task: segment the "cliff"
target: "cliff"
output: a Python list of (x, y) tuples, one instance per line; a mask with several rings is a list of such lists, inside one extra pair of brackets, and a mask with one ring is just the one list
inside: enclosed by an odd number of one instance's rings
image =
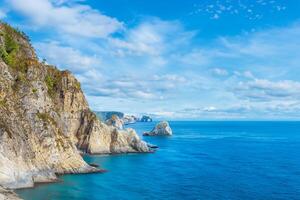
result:
[(12, 191), (5, 189), (1, 187), (0, 188), (0, 200), (20, 200), (20, 198)]
[(55, 67), (39, 62), (34, 50), (31, 46), (27, 36), (6, 24), (0, 23), (0, 30), (0, 145), (0, 186), (7, 188), (31, 187), (36, 182), (47, 182), (56, 180), (57, 174), (72, 173), (87, 173), (96, 172), (100, 170), (88, 165), (82, 158), (79, 152), (96, 153), (111, 153), (144, 152), (150, 151), (146, 143), (142, 141), (133, 130), (127, 130), (119, 131), (102, 123), (94, 113), (90, 111), (88, 104), (76, 78), (69, 71), (60, 71)]

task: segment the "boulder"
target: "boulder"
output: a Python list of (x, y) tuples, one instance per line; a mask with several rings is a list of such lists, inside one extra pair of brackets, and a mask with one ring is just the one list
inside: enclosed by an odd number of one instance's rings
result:
[(172, 130), (167, 121), (163, 121), (156, 124), (156, 125), (150, 132), (146, 132), (142, 135), (147, 136), (171, 136), (172, 134)]

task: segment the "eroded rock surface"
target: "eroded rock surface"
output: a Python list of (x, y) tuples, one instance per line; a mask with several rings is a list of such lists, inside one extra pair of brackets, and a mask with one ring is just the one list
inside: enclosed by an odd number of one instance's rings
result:
[(20, 199), (13, 191), (5, 189), (0, 186), (0, 200), (20, 200)]
[(144, 133), (144, 136), (171, 136), (172, 134), (172, 130), (167, 121), (163, 121), (161, 122), (160, 122), (149, 132)]
[(86, 112), (88, 113), (83, 113), (82, 123), (84, 124), (77, 133), (78, 143), (78, 148), (85, 152), (93, 154), (99, 154), (122, 153), (147, 152), (151, 151), (150, 150), (145, 142), (141, 140), (134, 130), (129, 128), (127, 129), (121, 130), (113, 126), (109, 126), (102, 122), (98, 120), (94, 113)]
[(122, 130), (120, 129), (124, 129), (123, 128), (124, 123), (122, 119), (121, 119), (116, 115), (112, 115), (110, 119), (106, 120), (106, 121), (105, 123), (110, 126), (112, 126), (116, 128)]

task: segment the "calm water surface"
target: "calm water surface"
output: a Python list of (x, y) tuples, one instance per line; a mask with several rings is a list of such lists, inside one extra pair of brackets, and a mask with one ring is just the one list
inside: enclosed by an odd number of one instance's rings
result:
[[(257, 199), (261, 200), (276, 199), (300, 199), (300, 122), (170, 122), (174, 135), (170, 137), (144, 137), (145, 140), (160, 147), (155, 154), (135, 154), (104, 156), (85, 156), (86, 161), (98, 164), (109, 171), (103, 174), (71, 175), (61, 176), (63, 182), (53, 184), (41, 185), (33, 189), (18, 190), (17, 193), (26, 200), (74, 200), (131, 199), (135, 200), (144, 199), (203, 199), (207, 200), (214, 199), (228, 199), (232, 200), (245, 199)], [(151, 130), (154, 125), (154, 123), (138, 123), (129, 126), (136, 129), (139, 134)]]

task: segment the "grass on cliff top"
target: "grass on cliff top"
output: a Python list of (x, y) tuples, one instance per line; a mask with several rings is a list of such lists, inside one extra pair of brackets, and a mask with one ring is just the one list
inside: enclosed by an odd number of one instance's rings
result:
[(25, 54), (25, 50), (23, 48), (20, 44), (19, 40), (22, 39), (28, 42), (29, 45), (31, 46), (29, 37), (23, 32), (19, 30), (12, 27), (8, 24), (0, 21), (0, 36), (2, 43), (0, 43), (0, 56), (3, 61), (9, 66), (15, 70), (22, 73), (26, 73), (28, 69), (28, 65), (33, 63), (34, 62), (32, 59), (26, 58)]
[[(52, 66), (48, 66), (47, 71), (47, 75), (46, 75), (44, 80), (47, 86), (48, 90), (48, 94), (52, 97), (59, 93), (57, 92), (62, 89), (62, 81), (63, 77), (67, 77), (70, 72), (66, 71), (59, 71), (56, 67)], [(72, 87), (67, 89), (71, 90), (73, 89), (73, 92), (80, 91), (81, 87), (80, 82), (79, 83), (76, 79), (75, 84), (70, 86)]]
[(22, 31), (17, 28), (15, 28), (11, 26), (7, 23), (4, 22), (0, 20), (0, 25), (4, 27), (5, 31), (6, 31), (12, 35), (14, 35), (18, 37), (20, 37), (29, 42), (30, 44), (30, 38)]
[[(28, 58), (26, 51), (28, 51), (28, 47), (24, 47), (23, 40), (27, 41), (30, 47), (31, 46), (29, 37), (23, 32), (19, 30), (14, 28), (8, 24), (3, 22), (0, 19), (0, 58), (10, 67), (15, 71), (17, 76), (16, 83), (14, 86), (14, 90), (17, 90), (21, 84), (30, 82), (26, 78), (26, 74), (28, 70), (29, 66), (36, 66), (45, 65), (45, 61), (41, 63), (35, 58)], [(61, 88), (62, 81), (62, 77), (68, 74), (67, 70), (62, 72), (55, 67), (47, 64), (47, 73), (44, 79), (48, 89), (48, 94), (52, 97), (56, 96)], [(73, 84), (74, 91), (79, 91), (81, 87), (79, 82), (77, 81)]]
[(8, 26), (4, 26), (4, 31), (0, 32), (0, 34), (4, 39), (4, 45), (1, 46), (0, 53), (1, 57), (6, 64), (10, 66), (15, 66), (17, 63), (17, 54), (20, 48), (19, 44), (18, 44), (11, 33), (11, 28), (8, 28)]

